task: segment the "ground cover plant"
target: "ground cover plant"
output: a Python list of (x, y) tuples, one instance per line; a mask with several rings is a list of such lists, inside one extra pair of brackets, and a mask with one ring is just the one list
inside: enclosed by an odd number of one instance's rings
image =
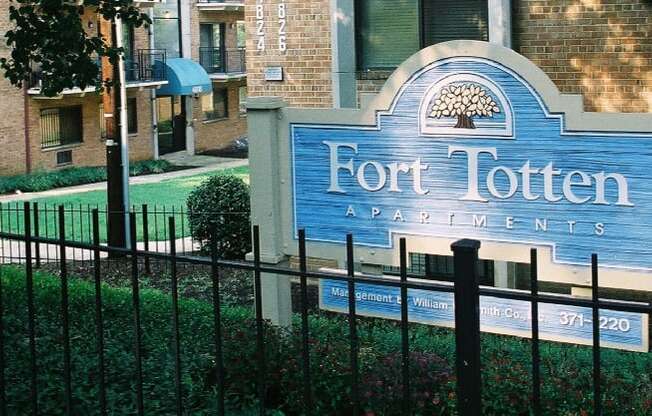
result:
[[(416, 415), (455, 415), (454, 335), (451, 330), (420, 325), (410, 327), (412, 403)], [(213, 309), (210, 301), (183, 297), (180, 303), (183, 401), (187, 413), (195, 415), (215, 414), (216, 388), (213, 336)], [(311, 366), (315, 403), (309, 415), (350, 415), (347, 321), (344, 316), (325, 313), (310, 315)], [(400, 332), (395, 322), (360, 319), (360, 390), (365, 415), (394, 415), (400, 413)], [(174, 363), (171, 339), (171, 297), (164, 291), (143, 287), (141, 292), (145, 405), (148, 416), (174, 414)], [(484, 415), (525, 415), (530, 404), (529, 386), (530, 344), (528, 340), (484, 334), (482, 338)], [(133, 344), (131, 294), (129, 289), (103, 284), (108, 394), (110, 414), (133, 414), (135, 399), (132, 348)], [(562, 344), (542, 343), (543, 401), (546, 415), (583, 415), (592, 413), (590, 348)], [(60, 286), (59, 278), (46, 274), (37, 274), (35, 278), (39, 400), (42, 414), (58, 414), (63, 409)], [(7, 391), (10, 415), (29, 413), (29, 354), (27, 330), (25, 276), (21, 269), (2, 267), (1, 272)], [(255, 323), (252, 309), (231, 303), (222, 308), (228, 415), (252, 414), (257, 404), (256, 387)], [(75, 414), (97, 414), (98, 376), (95, 351), (94, 290), (91, 281), (71, 279), (69, 288), (71, 325), (73, 384)], [(650, 415), (652, 399), (652, 359), (651, 355), (604, 349), (602, 358), (605, 415)], [(265, 331), (267, 360), (266, 399), (271, 415), (297, 415), (303, 413), (299, 320), (295, 319), (293, 331), (280, 330), (267, 325)]]
[[(38, 192), (58, 188), (92, 183), (106, 181), (106, 168), (101, 166), (97, 167), (71, 167), (49, 172), (37, 172), (26, 174), (0, 177), (0, 194), (13, 193), (17, 191), (24, 192)], [(161, 173), (180, 169), (165, 160), (148, 160), (133, 163), (130, 168), (130, 176), (137, 176), (151, 174)]]
[[(138, 212), (143, 204), (147, 204), (151, 215), (148, 226), (150, 240), (165, 240), (167, 235), (167, 217), (175, 216), (177, 237), (190, 237), (190, 229), (186, 215), (182, 215), (181, 211), (186, 211), (186, 201), (191, 192), (205, 181), (216, 175), (232, 175), (248, 182), (248, 167), (244, 166), (207, 173), (166, 180), (156, 183), (134, 185), (130, 186), (130, 201)], [(106, 212), (106, 191), (100, 190), (42, 198), (34, 198), (30, 202), (39, 204), (40, 214), (40, 232), (42, 236), (46, 235), (56, 238), (57, 222), (57, 205), (63, 205), (69, 213), (66, 216), (66, 235), (69, 240), (90, 242), (92, 238), (90, 213), (93, 208), (98, 208), (101, 212)], [(24, 221), (22, 212), (23, 202), (0, 204), (0, 229), (5, 232), (22, 233)], [(100, 236), (102, 242), (106, 242), (106, 215), (99, 216)], [(143, 228), (139, 225), (137, 229), (137, 240), (143, 241)], [(140, 225), (141, 218), (138, 214), (137, 219)]]

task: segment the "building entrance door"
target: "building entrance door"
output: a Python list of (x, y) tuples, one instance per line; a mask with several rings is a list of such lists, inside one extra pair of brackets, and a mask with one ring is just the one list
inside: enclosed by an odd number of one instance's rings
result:
[(157, 97), (158, 125), (158, 135), (159, 153), (162, 154), (185, 150), (186, 148), (186, 116), (183, 104), (183, 99), (179, 96), (166, 96), (162, 97)]

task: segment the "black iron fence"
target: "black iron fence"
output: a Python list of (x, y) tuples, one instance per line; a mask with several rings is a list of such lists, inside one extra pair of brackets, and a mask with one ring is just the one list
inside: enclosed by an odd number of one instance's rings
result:
[[(65, 205), (31, 202), (29, 211), (32, 237), (56, 240), (60, 234), (59, 216), (63, 215), (64, 219), (66, 240), (75, 243), (93, 243), (93, 212), (97, 211), (99, 228), (98, 232), (100, 244), (105, 244), (108, 240), (110, 214), (124, 215), (124, 212), (111, 213), (106, 205), (70, 204)], [(199, 253), (207, 243), (192, 235), (190, 223), (190, 212), (184, 207), (145, 204), (131, 207), (136, 232), (135, 241), (138, 248), (145, 251), (170, 252), (168, 220), (173, 217), (175, 221), (175, 247), (177, 252), (185, 254)], [(25, 226), (25, 213), (24, 204), (19, 202), (0, 203), (0, 231), (11, 234), (24, 234)], [(0, 239), (0, 263), (13, 263), (25, 260), (25, 248), (15, 240)], [(31, 253), (36, 264), (57, 262), (61, 259), (57, 244), (45, 244), (35, 243)], [(74, 262), (88, 262), (92, 260), (93, 254), (92, 250), (73, 246), (69, 247), (67, 260)], [(227, 215), (242, 218), (245, 213), (222, 213), (214, 212), (215, 217)]]
[(246, 73), (246, 53), (245, 49), (224, 49), (217, 47), (199, 47), (199, 64), (210, 74), (219, 74)]
[[(6, 232), (8, 224), (3, 223), (0, 238), (23, 246), (20, 263), (24, 264), (26, 280), (27, 340), (30, 362), (28, 378), (11, 381), (29, 384), (31, 414), (39, 414), (39, 384), (38, 345), (44, 333), (37, 336), (37, 306), (34, 299), (35, 270), (39, 245), (50, 245), (58, 248), (61, 306), (60, 342), (63, 350), (62, 396), (66, 415), (76, 414), (72, 372), (68, 280), (69, 272), (68, 249), (77, 249), (90, 252), (95, 286), (94, 308), (96, 321), (97, 406), (100, 414), (107, 414), (107, 386), (109, 382), (105, 359), (105, 323), (112, 318), (102, 314), (102, 275), (100, 264), (103, 253), (125, 256), (131, 264), (131, 285), (133, 316), (133, 375), (135, 382), (134, 406), (138, 415), (145, 415), (145, 388), (143, 368), (143, 329), (141, 325), (140, 265), (142, 260), (153, 259), (169, 263), (171, 284), (171, 359), (174, 363), (174, 391), (176, 414), (186, 414), (183, 392), (179, 321), (184, 318), (179, 306), (177, 267), (182, 264), (204, 265), (211, 270), (213, 297), (213, 349), (203, 353), (212, 355), (215, 363), (215, 379), (217, 395), (216, 414), (225, 415), (225, 393), (228, 382), (224, 372), (224, 333), (222, 325), (220, 285), (220, 269), (227, 268), (246, 270), (252, 273), (255, 290), (255, 356), (242, 358), (256, 363), (257, 371), (251, 375), (257, 385), (259, 414), (266, 415), (271, 381), (267, 377), (268, 360), (263, 301), (262, 283), (268, 274), (296, 279), (300, 287), (300, 322), (296, 328), (300, 333), (300, 355), (296, 359), (300, 366), (301, 388), (295, 398), (301, 402), (306, 414), (312, 414), (316, 379), (311, 369), (311, 337), (307, 304), (308, 279), (345, 281), (348, 288), (348, 315), (349, 366), (339, 371), (348, 372), (348, 387), (341, 394), (348, 395), (351, 415), (361, 415), (360, 362), (361, 353), (355, 292), (357, 285), (368, 284), (399, 289), (401, 302), (400, 335), (400, 373), (394, 376), (400, 380), (401, 414), (408, 415), (414, 412), (413, 390), (410, 361), (411, 341), (409, 330), (408, 289), (454, 293), (456, 332), (457, 413), (463, 415), (482, 415), (479, 306), (479, 296), (486, 295), (501, 299), (526, 301), (531, 304), (533, 318), (538, 316), (539, 304), (549, 303), (590, 308), (592, 312), (593, 414), (601, 416), (603, 402), (601, 374), (600, 309), (647, 314), (652, 313), (652, 304), (636, 304), (600, 299), (598, 259), (596, 255), (591, 256), (592, 298), (571, 298), (559, 295), (538, 293), (537, 250), (531, 249), (531, 292), (504, 290), (478, 286), (478, 241), (462, 240), (453, 244), (455, 285), (408, 279), (406, 240), (401, 238), (399, 248), (400, 254), (399, 279), (355, 273), (354, 236), (347, 234), (345, 252), (347, 268), (345, 275), (308, 271), (308, 256), (319, 257), (319, 253), (308, 253), (306, 249), (306, 234), (303, 229), (298, 232), (299, 269), (264, 264), (261, 259), (261, 233), (258, 226), (253, 226), (253, 246), (252, 261), (229, 261), (220, 259), (216, 246), (211, 244), (210, 256), (178, 253), (176, 244), (178, 215), (170, 215), (166, 222), (169, 249), (164, 252), (142, 249), (135, 245), (127, 249), (102, 245), (101, 240), (100, 209), (90, 208), (90, 221), (82, 238), (69, 239), (67, 224), (75, 211), (66, 212), (62, 207), (49, 214), (56, 218), (56, 232), (42, 234), (35, 224), (41, 224), (43, 211), (34, 212), (30, 203), (24, 203), (20, 217), (21, 226)], [(531, 413), (542, 415), (541, 398), (539, 319), (533, 319), (531, 331)], [(6, 336), (2, 324), (2, 288), (0, 284), (0, 412), (4, 415), (11, 404), (6, 399), (7, 381), (5, 377), (6, 353), (3, 346)], [(137, 241), (137, 211), (130, 214), (130, 232), (132, 241)]]

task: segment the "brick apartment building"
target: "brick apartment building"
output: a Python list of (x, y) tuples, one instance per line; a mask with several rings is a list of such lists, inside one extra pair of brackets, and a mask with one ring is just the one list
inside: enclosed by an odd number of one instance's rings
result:
[[(419, 49), (437, 43), (454, 39), (484, 40), (510, 47), (531, 60), (545, 71), (563, 93), (583, 94), (586, 111), (625, 112), (652, 112), (652, 2), (648, 0), (261, 0), (247, 0), (245, 13), (248, 34), (248, 83), (250, 96), (280, 95), (293, 106), (318, 107), (357, 107), (367, 93), (377, 93), (394, 68)], [(283, 68), (284, 81), (265, 81), (265, 68)], [(258, 48), (259, 41), (264, 45), (264, 51)], [(280, 18), (281, 7), (285, 18)]]
[[(194, 0), (190, 1), (140, 1), (136, 3), (150, 14), (153, 24), (148, 28), (124, 28), (130, 159), (137, 160), (157, 158), (165, 153), (184, 150), (192, 153), (221, 147), (246, 134), (246, 116), (243, 104), (246, 96), (246, 82), (244, 22), (244, 3), (231, 1)], [(83, 166), (102, 165), (106, 163), (103, 123), (102, 96), (92, 88), (66, 90), (55, 97), (47, 97), (40, 92), (38, 79), (40, 75), (36, 68), (33, 80), (21, 91), (0, 78), (0, 106), (3, 116), (0, 120), (0, 143), (5, 150), (0, 162), (0, 176), (74, 165)], [(0, 30), (3, 34), (12, 27), (8, 16), (9, 0), (0, 0)], [(90, 31), (96, 31), (99, 26), (98, 16), (90, 10), (83, 17), (83, 25)], [(10, 52), (4, 41), (0, 47), (0, 55), (7, 56)]]
[[(291, 107), (358, 108), (377, 93), (395, 69), (418, 50), (436, 43), (458, 39), (487, 41), (511, 48), (533, 61), (552, 79), (562, 93), (582, 94), (586, 111), (611, 112), (652, 112), (652, 1), (648, 0), (246, 0), (248, 86), (249, 96), (281, 96)], [(505, 287), (517, 287), (528, 278), (528, 265), (485, 260), (481, 274), (482, 283)], [(447, 280), (452, 278), (452, 257), (410, 253), (411, 273)]]

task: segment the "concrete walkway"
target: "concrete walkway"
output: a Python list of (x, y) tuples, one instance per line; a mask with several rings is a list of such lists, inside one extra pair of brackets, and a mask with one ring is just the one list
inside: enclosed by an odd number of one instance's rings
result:
[(184, 151), (180, 151), (163, 155), (161, 158), (177, 166), (188, 166), (199, 167), (212, 166), (218, 164), (227, 163), (244, 159), (227, 158), (208, 155), (191, 155)]
[[(26, 258), (25, 250), (27, 246), (23, 241), (3, 239), (0, 242), (0, 263), (17, 263)], [(39, 247), (41, 262), (45, 263), (58, 261), (59, 257), (60, 246), (55, 244), (40, 244)], [(79, 248), (66, 247), (66, 260), (87, 261), (93, 259), (93, 251)], [(190, 237), (176, 239), (175, 243), (176, 253), (192, 252), (196, 252), (200, 250), (201, 246)], [(149, 241), (149, 252), (158, 253), (170, 253), (169, 241)], [(144, 243), (138, 241), (137, 246), (137, 250), (145, 250)], [(32, 243), (32, 256), (36, 259), (36, 244)], [(106, 258), (109, 254), (105, 251), (100, 251), (100, 258)]]
[[(166, 180), (180, 178), (248, 165), (248, 159), (232, 159), (207, 156), (189, 156), (183, 159), (191, 166), (202, 165), (201, 167), (157, 174), (139, 176), (130, 178), (130, 185), (137, 185), (162, 182)], [(58, 188), (46, 191), (6, 195), (0, 196), (0, 203), (9, 202), (17, 202), (46, 197), (58, 196), (100, 190), (106, 190), (107, 186), (106, 182), (95, 183), (62, 188)], [(195, 159), (196, 164), (189, 164)]]

